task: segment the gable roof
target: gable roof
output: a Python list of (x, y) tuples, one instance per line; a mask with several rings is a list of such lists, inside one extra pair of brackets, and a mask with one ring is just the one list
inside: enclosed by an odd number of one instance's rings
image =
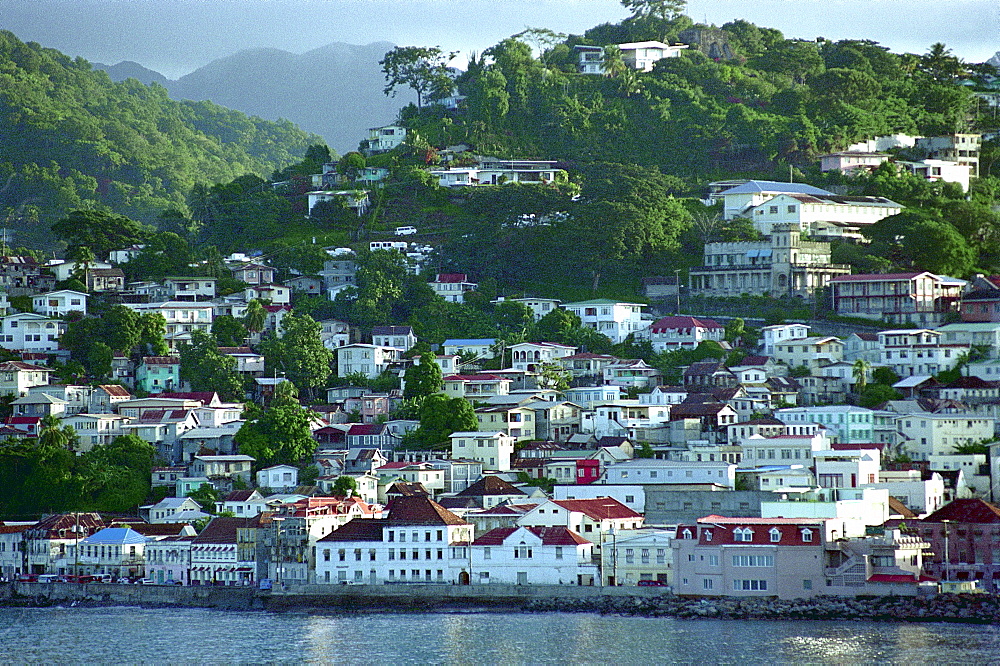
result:
[(426, 496), (415, 495), (395, 497), (389, 502), (386, 508), (389, 515), (389, 523), (395, 525), (464, 525), (468, 523)]
[(1000, 507), (980, 499), (956, 499), (927, 516), (923, 521), (928, 523), (941, 522), (946, 520), (959, 523), (990, 524), (1000, 523)]
[(362, 518), (356, 517), (317, 541), (320, 542), (382, 541), (383, 530), (386, 525), (387, 521), (378, 519)]
[(208, 524), (197, 537), (193, 538), (193, 543), (203, 544), (207, 543), (230, 544), (236, 544), (237, 528), (249, 527), (249, 518), (215, 516)]
[(614, 498), (608, 497), (589, 499), (563, 500), (552, 500), (553, 503), (569, 511), (581, 513), (594, 520), (641, 518), (642, 514), (636, 512)]
[(455, 495), (459, 497), (477, 497), (502, 495), (525, 496), (525, 493), (500, 477), (493, 475), (487, 475)]
[(108, 544), (112, 545), (145, 543), (148, 539), (138, 532), (127, 527), (108, 527), (100, 530), (83, 540), (83, 543), (92, 544)]

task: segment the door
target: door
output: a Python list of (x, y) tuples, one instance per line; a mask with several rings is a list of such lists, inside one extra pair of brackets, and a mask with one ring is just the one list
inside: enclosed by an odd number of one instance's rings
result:
[(528, 585), (528, 579), (527, 572), (517, 572), (517, 585)]

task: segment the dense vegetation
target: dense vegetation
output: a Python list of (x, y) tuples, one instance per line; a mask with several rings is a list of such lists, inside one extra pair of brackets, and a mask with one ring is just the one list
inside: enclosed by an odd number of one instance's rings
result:
[(225, 182), (246, 174), (269, 175), (271, 171), (295, 161), (317, 137), (306, 134), (287, 121), (269, 122), (205, 102), (172, 102), (163, 87), (142, 85), (133, 79), (114, 84), (103, 71), (93, 71), (89, 63), (31, 43), (22, 43), (10, 32), (0, 30), (0, 211), (7, 226), (19, 229), (19, 242), (49, 244), (48, 225), (70, 210), (84, 208), (108, 209), (150, 223), (165, 209), (186, 206), (186, 196), (195, 184)]

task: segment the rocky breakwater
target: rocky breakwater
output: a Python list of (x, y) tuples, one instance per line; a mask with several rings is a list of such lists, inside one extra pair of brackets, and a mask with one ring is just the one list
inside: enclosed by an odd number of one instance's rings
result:
[(654, 597), (642, 596), (597, 596), (589, 598), (556, 598), (532, 600), (525, 604), (524, 610), (534, 612), (552, 611), (636, 615), (653, 617), (780, 620), (845, 620), (925, 622), (934, 621), (991, 624), (1000, 624), (1000, 597), (982, 594), (956, 594), (925, 597), (895, 597), (891, 596), (851, 598), (823, 596), (810, 599), (784, 600), (769, 598), (685, 598), (667, 595)]

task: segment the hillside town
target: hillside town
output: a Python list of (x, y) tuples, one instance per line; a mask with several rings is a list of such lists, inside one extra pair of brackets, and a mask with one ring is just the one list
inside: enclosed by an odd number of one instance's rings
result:
[[(128, 511), (48, 511), (40, 498), (31, 514), (0, 516), (0, 574), (7, 580), (278, 587), (365, 584), (652, 586), (691, 596), (872, 596), (996, 590), (1000, 531), (1000, 275), (962, 279), (926, 272), (860, 274), (830, 260), (831, 239), (861, 238), (860, 230), (902, 209), (883, 197), (848, 197), (800, 183), (745, 180), (713, 183), (706, 197), (729, 219), (746, 219), (764, 240), (705, 243), (703, 265), (686, 275), (646, 281), (644, 302), (498, 296), (491, 302), (519, 308), (535, 323), (564, 316), (612, 344), (641, 346), (652, 353), (690, 353), (674, 373), (637, 358), (590, 352), (563, 341), (468, 337), (431, 344), (392, 318), (364, 330), (349, 321), (321, 320), (301, 335), (294, 303), (304, 297), (344, 298), (358, 292), (359, 252), (389, 256), (423, 278), (435, 301), (460, 304), (480, 288), (473, 274), (434, 272), (435, 247), (405, 239), (421, 230), (406, 226), (364, 248), (329, 247), (321, 271), (278, 280), (268, 257), (239, 252), (223, 259), (230, 276), (183, 276), (126, 283), (124, 268), (145, 250), (137, 244), (97, 257), (45, 261), (7, 254), (0, 259), (0, 344), (9, 359), (0, 363), (0, 390), (7, 413), (0, 438), (89, 456), (125, 441), (147, 445), (156, 462), (148, 471), (149, 502)], [(873, 169), (890, 157), (877, 152), (893, 141), (928, 146), (928, 160), (902, 167), (932, 179), (955, 173), (963, 189), (976, 174), (978, 135), (884, 138), (823, 159), (824, 169)], [(108, 351), (103, 383), (66, 382), (80, 323), (108, 317), (109, 307), (120, 317), (153, 322), (151, 342)], [(738, 297), (750, 293), (826, 302), (831, 318), (773, 323), (683, 311), (682, 297)], [(478, 158), (475, 166), (429, 170), (442, 187), (491, 187), (566, 178), (556, 163)], [(367, 190), (341, 188), (343, 176), (332, 163), (312, 177), (309, 207), (340, 197), (359, 210), (370, 205)], [(272, 346), (299, 334), (291, 351), (318, 348), (322, 380), (316, 389), (293, 385), (293, 365)], [(362, 146), (368, 152), (392, 150), (406, 135), (403, 127), (381, 127)], [(277, 442), (299, 425), (308, 433), (302, 455), (283, 455)], [(218, 345), (219, 320), (243, 322), (236, 344)], [(355, 178), (375, 186), (389, 170), (365, 168)], [(279, 410), (296, 415), (296, 426), (262, 423)], [(222, 363), (203, 372), (206, 356)]]

